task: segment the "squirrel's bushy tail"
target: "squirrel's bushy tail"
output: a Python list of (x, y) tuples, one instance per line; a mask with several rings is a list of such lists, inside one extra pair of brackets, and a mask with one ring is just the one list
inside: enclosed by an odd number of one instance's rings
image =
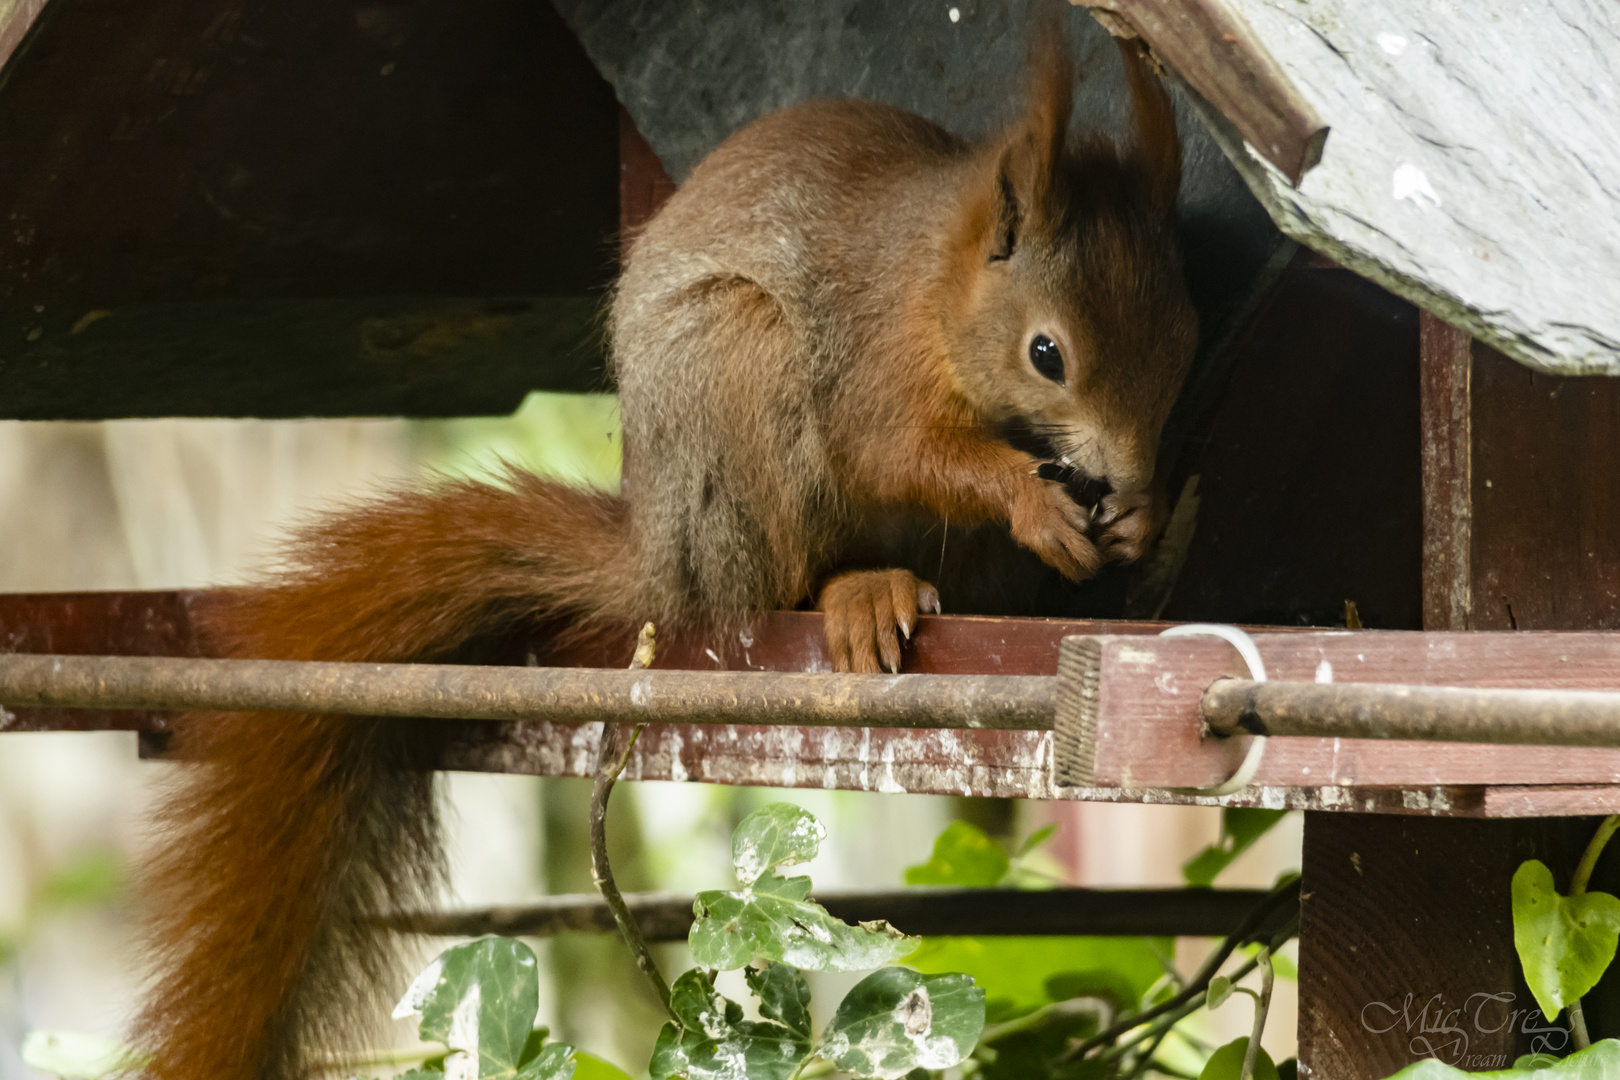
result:
[[(136, 1026), (136, 1042), (155, 1056), (147, 1074), (165, 1080), (292, 1080), (321, 1052), (352, 1046), (356, 1034), (371, 1031), (403, 984), (387, 936), (369, 926), (373, 916), (415, 906), (435, 895), (442, 867), (431, 767), (433, 729), (425, 722), (311, 715), (226, 713), (188, 716), (176, 733), (183, 774), (160, 806), (154, 855), (144, 876), (155, 979)], [(536, 618), (577, 628), (605, 620), (634, 618), (634, 550), (624, 502), (616, 496), (572, 488), (512, 470), (502, 484), (447, 480), (426, 493), (397, 493), (309, 528), (290, 547), (284, 571), (265, 588), (244, 590), (210, 630), (226, 656), (380, 662), (450, 659), (470, 642)]]

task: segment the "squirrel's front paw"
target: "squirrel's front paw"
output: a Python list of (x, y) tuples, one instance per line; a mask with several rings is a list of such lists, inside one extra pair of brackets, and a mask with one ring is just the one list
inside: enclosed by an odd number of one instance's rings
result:
[(1107, 560), (1132, 561), (1142, 557), (1163, 526), (1163, 500), (1156, 498), (1150, 491), (1130, 494), (1110, 493), (1099, 502), (1094, 519), (1097, 546)]
[(817, 607), (822, 611), (834, 669), (841, 672), (878, 673), (885, 669), (898, 674), (901, 663), (900, 634), (910, 639), (919, 612), (940, 613), (938, 590), (905, 570), (892, 570), (847, 572), (830, 580), (821, 591)]
[(1013, 509), (1011, 531), (1013, 538), (1071, 580), (1082, 581), (1092, 577), (1104, 563), (1104, 556), (1088, 535), (1093, 523), (1092, 512), (1072, 499), (1062, 484), (1031, 477), (1031, 484), (1024, 489)]

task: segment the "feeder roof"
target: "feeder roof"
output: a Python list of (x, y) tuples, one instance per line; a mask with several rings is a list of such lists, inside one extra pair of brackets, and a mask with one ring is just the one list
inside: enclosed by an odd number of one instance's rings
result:
[[(1102, 16), (1119, 33), (1121, 18), (1206, 99), (1212, 131), (1281, 230), (1475, 335), (1530, 367), (1557, 374), (1620, 374), (1620, 7), (1602, 0), (1556, 0), (1532, 5), (1513, 0), (1178, 0), (1116, 0)], [(1289, 167), (1310, 156), (1314, 133), (1321, 160), (1292, 182)]]

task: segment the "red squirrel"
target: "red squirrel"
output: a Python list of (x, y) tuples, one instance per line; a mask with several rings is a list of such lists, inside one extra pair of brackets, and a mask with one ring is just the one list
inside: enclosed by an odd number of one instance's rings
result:
[[(236, 596), (211, 631), (226, 656), (375, 662), (468, 660), (515, 625), (543, 625), (570, 634), (606, 627), (732, 625), (750, 612), (816, 601), (837, 670), (897, 670), (919, 611), (939, 610), (939, 592), (912, 569), (872, 561), (874, 552), (905, 549), (928, 526), (996, 528), (1073, 580), (1143, 552), (1159, 512), (1149, 492), (1159, 432), (1191, 362), (1197, 325), (1182, 279), (1173, 223), (1181, 164), (1172, 104), (1133, 44), (1121, 43), (1135, 122), (1126, 146), (1069, 133), (1073, 75), (1055, 32), (1037, 53), (1022, 118), (976, 145), (895, 108), (850, 101), (806, 103), (762, 118), (716, 148), (633, 241), (611, 304), (611, 349), (628, 449), (622, 493), (583, 490), (514, 470), (497, 483), (458, 479), (387, 495), (306, 529), (276, 576)], [(369, 928), (374, 915), (430, 902), (442, 875), (430, 764), (435, 729), (412, 721), (300, 715), (218, 714), (183, 718), (174, 745), (188, 764), (158, 814), (164, 837), (144, 877), (156, 978), (135, 1029), (156, 1077), (176, 1080), (287, 1080), (367, 1027), (399, 984), (386, 937)], [(1082, 481), (1103, 498), (1087, 506)]]

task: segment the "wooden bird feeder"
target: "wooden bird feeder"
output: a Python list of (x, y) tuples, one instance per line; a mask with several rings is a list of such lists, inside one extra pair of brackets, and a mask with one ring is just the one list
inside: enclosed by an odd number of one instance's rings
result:
[[(446, 717), (459, 730), (443, 769), (590, 776), (602, 720), (650, 720), (624, 778), (1002, 797), (1296, 808), (1306, 811), (1299, 963), (1301, 1076), (1379, 1080), (1417, 1057), (1409, 1032), (1363, 1023), (1366, 1004), (1523, 993), (1507, 903), (1513, 868), (1531, 856), (1566, 874), (1592, 829), (1583, 816), (1620, 812), (1620, 387), (1620, 207), (1593, 177), (1620, 176), (1620, 113), (1599, 101), (1595, 36), (1494, 0), (1460, 20), (1394, 3), (1309, 0), (1292, 13), (1252, 0), (1114, 0), (1103, 15), (1110, 30), (1143, 37), (1183, 98), (1189, 169), (1182, 205), (1188, 275), (1205, 329), (1198, 361), (1166, 436), (1161, 472), (1179, 499), (1165, 543), (1143, 566), (1062, 595), (1048, 618), (922, 617), (899, 681), (831, 677), (817, 614), (765, 613), (738, 637), (662, 640), (653, 671), (626, 674), (635, 628), (561, 650), (541, 636), (511, 640), (502, 667), (366, 675), (359, 665), (217, 667), (195, 632), (211, 592), (0, 595), (0, 731), (134, 729), (144, 755), (162, 756), (173, 707), (308, 707)], [(949, 24), (929, 5), (890, 5), (871, 25), (824, 28), (813, 4), (766, 21), (699, 17), (665, 0), (346, 7), (293, 0), (268, 8), (33, 0), (0, 9), (0, 414), (6, 417), (444, 415), (509, 412), (528, 390), (602, 386), (592, 318), (611, 271), (612, 234), (645, 221), (696, 159), (731, 129), (777, 103), (850, 89), (981, 130), (1017, 90), (1021, 50), (967, 17)], [(1082, 58), (1081, 114), (1117, 95), (1101, 27), (1078, 14), (1065, 28)], [(1156, 635), (1187, 620), (1246, 626), (1267, 672), (1261, 682), (1226, 641)], [(1161, 905), (1155, 932), (1226, 927), (1240, 908)], [(1470, 1054), (1509, 1060), (1529, 1049), (1521, 1030), (1471, 1031)], [(819, 33), (840, 42), (809, 72), (771, 63)], [(1620, 994), (1601, 984), (1586, 1005), (1594, 1029), (1620, 1031)], [(1063, 931), (1124, 926), (1119, 906), (1043, 924)], [(1218, 796), (1259, 736), (1269, 739), (1247, 784)], [(602, 923), (591, 905), (539, 917)], [(667, 695), (632, 702), (635, 678)], [(925, 79), (906, 48), (937, 58)], [(982, 926), (955, 907), (940, 925)]]

